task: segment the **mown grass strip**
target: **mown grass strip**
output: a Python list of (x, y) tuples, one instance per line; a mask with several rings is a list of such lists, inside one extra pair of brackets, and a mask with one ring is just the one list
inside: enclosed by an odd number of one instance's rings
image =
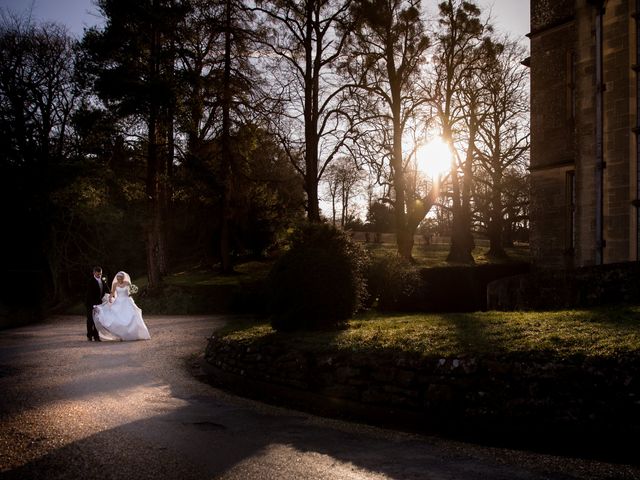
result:
[(466, 314), (404, 314), (388, 315), (376, 313), (363, 314), (348, 322), (342, 330), (326, 331), (276, 333), (266, 321), (233, 323), (216, 334), (230, 341), (249, 344), (255, 342), (279, 342), (294, 348), (319, 352), (348, 350), (355, 352), (386, 351), (403, 352), (428, 356), (451, 356), (485, 354), (518, 354), (541, 353), (551, 357), (611, 357), (631, 353), (640, 353), (640, 306), (621, 306), (616, 307), (546, 312), (482, 312)]

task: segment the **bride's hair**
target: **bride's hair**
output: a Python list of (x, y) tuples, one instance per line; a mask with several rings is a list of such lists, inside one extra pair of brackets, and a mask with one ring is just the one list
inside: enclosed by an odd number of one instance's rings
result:
[(125, 272), (123, 271), (119, 271), (114, 277), (112, 282), (112, 286), (116, 284), (118, 281), (118, 277), (123, 277), (123, 281), (128, 283), (131, 284), (131, 280), (129, 275)]

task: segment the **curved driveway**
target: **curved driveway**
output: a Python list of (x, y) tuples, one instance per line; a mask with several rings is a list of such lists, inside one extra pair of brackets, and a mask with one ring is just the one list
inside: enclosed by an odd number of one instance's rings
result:
[(639, 468), (483, 447), (396, 432), (315, 417), (309, 414), (269, 406), (232, 396), (197, 380), (187, 367), (204, 349), (208, 335), (226, 321), (224, 317), (151, 316), (146, 319), (153, 338), (148, 342), (88, 343), (83, 336), (83, 317), (55, 317), (44, 324), (0, 332), (0, 478), (87, 479), (289, 479), (482, 479), (486, 480), (640, 478)]

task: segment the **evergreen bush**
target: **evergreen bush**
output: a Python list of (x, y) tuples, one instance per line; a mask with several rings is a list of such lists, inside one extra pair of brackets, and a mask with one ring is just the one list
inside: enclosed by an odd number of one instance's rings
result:
[(367, 293), (364, 273), (368, 263), (368, 257), (363, 248), (352, 240), (348, 234), (327, 224), (305, 224), (294, 231), (289, 250), (276, 262), (269, 276), (271, 322), (274, 329), (284, 331), (330, 328), (335, 327), (349, 318), (361, 307)]
[(421, 291), (423, 284), (419, 269), (408, 262), (394, 255), (384, 255), (373, 260), (367, 271), (367, 281), (370, 305), (375, 305), (379, 311), (397, 311), (412, 310), (416, 301), (416, 297)]

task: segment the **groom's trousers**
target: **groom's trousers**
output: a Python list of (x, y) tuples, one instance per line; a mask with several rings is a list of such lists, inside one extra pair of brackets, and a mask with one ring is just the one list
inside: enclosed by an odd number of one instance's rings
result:
[(87, 337), (91, 339), (92, 338), (97, 338), (98, 336), (97, 327), (96, 329), (95, 324), (93, 318), (93, 306), (89, 307), (87, 307), (87, 315), (86, 319), (87, 323)]

